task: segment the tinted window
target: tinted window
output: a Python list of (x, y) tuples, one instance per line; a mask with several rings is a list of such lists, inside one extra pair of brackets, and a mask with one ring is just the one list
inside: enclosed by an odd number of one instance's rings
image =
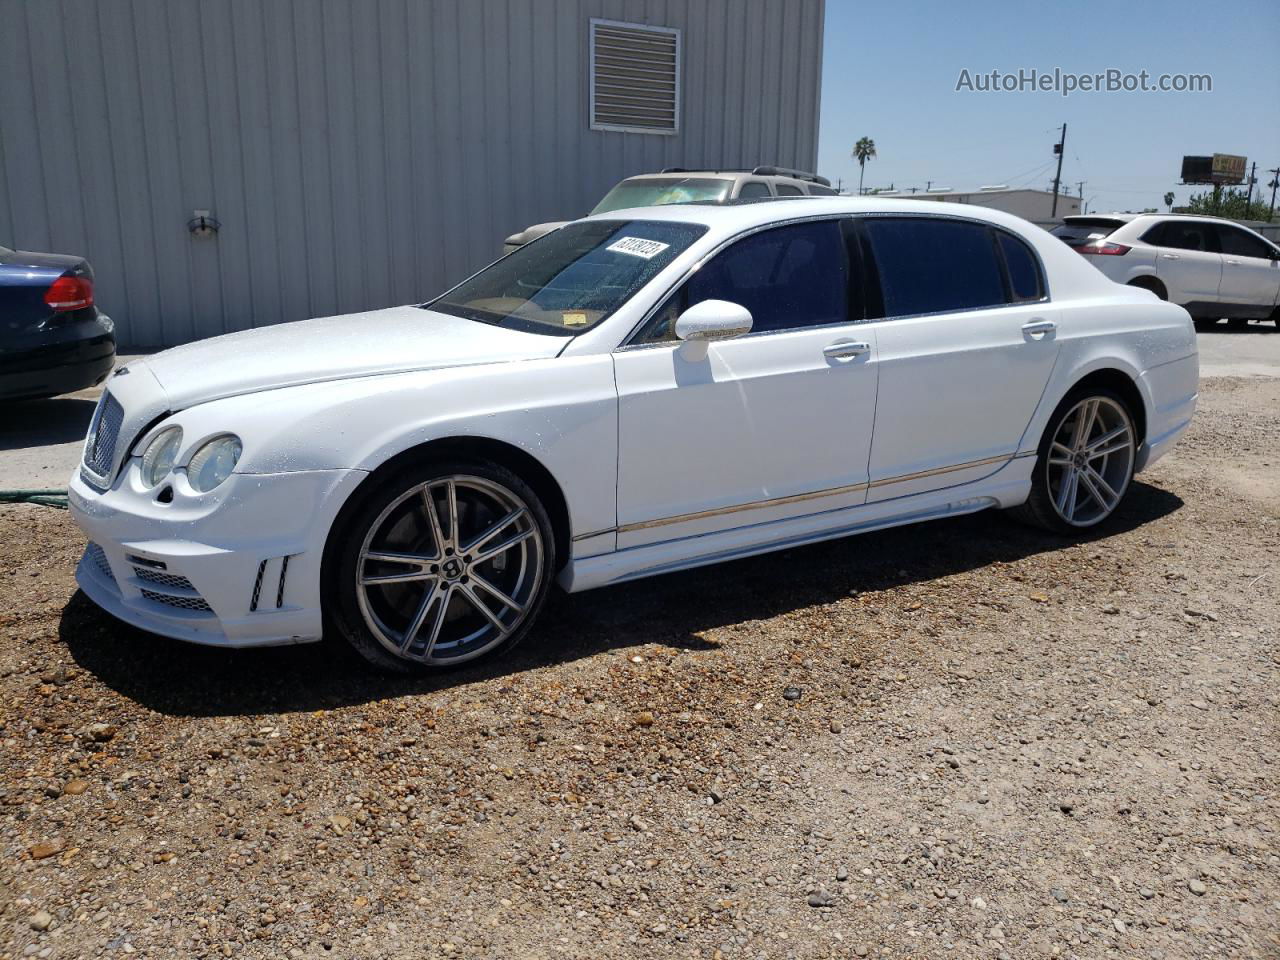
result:
[(1074, 218), (1054, 228), (1049, 232), (1071, 246), (1079, 246), (1091, 241), (1104, 238), (1120, 227), (1123, 221), (1106, 218)]
[(995, 231), (1004, 258), (1008, 273), (1013, 302), (1036, 301), (1044, 296), (1043, 284), (1039, 262), (1027, 244), (1010, 234), (1000, 231)]
[(1272, 249), (1264, 240), (1242, 229), (1219, 224), (1217, 226), (1222, 252), (1231, 255), (1269, 259), (1272, 253)]
[(846, 322), (849, 318), (848, 301), (848, 263), (842, 230), (838, 221), (820, 221), (775, 228), (740, 239), (699, 269), (662, 307), (636, 342), (654, 342), (673, 339), (675, 320), (684, 309), (709, 298), (741, 304), (753, 315), (752, 333)]
[(1182, 221), (1171, 221), (1166, 223), (1160, 234), (1160, 246), (1193, 251), (1219, 252), (1217, 233), (1211, 224)]
[(783, 183), (776, 183), (775, 188), (778, 196), (803, 196), (804, 194), (801, 189), (791, 184)]
[(831, 196), (838, 195), (835, 189), (815, 183), (811, 183), (808, 188), (811, 195)]
[(880, 280), (885, 316), (904, 316), (961, 310), (1006, 303), (1003, 274), (990, 229), (981, 224), (925, 217), (907, 218), (867, 218), (866, 225)]
[(572, 223), (522, 247), (425, 306), (433, 310), (504, 327), (539, 333), (572, 336), (585, 332), (612, 313), (708, 229), (701, 225), (662, 221), (595, 220)]
[(767, 184), (762, 181), (749, 181), (743, 185), (739, 193), (739, 198), (768, 197), (772, 195)]

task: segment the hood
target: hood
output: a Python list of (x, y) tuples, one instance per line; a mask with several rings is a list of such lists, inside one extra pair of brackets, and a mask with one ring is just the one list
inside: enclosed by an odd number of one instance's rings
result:
[(567, 338), (511, 330), (411, 306), (401, 307), (280, 324), (226, 335), (178, 347), (129, 363), (128, 368), (144, 367), (163, 388), (170, 412), (229, 396), (323, 381), (426, 370), (463, 365), (554, 357), (564, 348)]

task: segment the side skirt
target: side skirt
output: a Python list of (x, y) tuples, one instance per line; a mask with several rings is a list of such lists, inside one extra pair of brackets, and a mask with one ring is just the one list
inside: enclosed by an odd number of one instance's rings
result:
[(577, 592), (627, 581), (918, 522), (972, 513), (992, 507), (1009, 507), (1025, 501), (1029, 493), (1034, 457), (1015, 459), (997, 473), (972, 484), (801, 516), (635, 547), (598, 556), (575, 559), (561, 571), (558, 582), (567, 592)]

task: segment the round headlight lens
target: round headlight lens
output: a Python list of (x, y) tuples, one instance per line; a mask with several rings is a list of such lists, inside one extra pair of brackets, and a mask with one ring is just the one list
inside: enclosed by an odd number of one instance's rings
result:
[(210, 491), (225, 481), (232, 472), (242, 454), (242, 445), (240, 439), (230, 434), (215, 438), (202, 446), (192, 457), (187, 468), (188, 480), (194, 490), (202, 493)]
[(160, 432), (148, 445), (143, 455), (140, 474), (143, 483), (147, 488), (155, 487), (168, 475), (172, 468), (182, 440), (182, 429), (177, 427), (170, 427)]

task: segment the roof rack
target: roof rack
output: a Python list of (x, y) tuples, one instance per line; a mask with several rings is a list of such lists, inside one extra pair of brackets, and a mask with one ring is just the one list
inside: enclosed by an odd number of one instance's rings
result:
[(663, 168), (661, 173), (734, 172), (745, 172), (760, 176), (784, 176), (805, 181), (811, 182), (830, 187), (830, 181), (826, 178), (811, 172), (801, 171), (796, 169), (767, 165), (761, 165), (753, 168), (694, 168), (672, 167)]

